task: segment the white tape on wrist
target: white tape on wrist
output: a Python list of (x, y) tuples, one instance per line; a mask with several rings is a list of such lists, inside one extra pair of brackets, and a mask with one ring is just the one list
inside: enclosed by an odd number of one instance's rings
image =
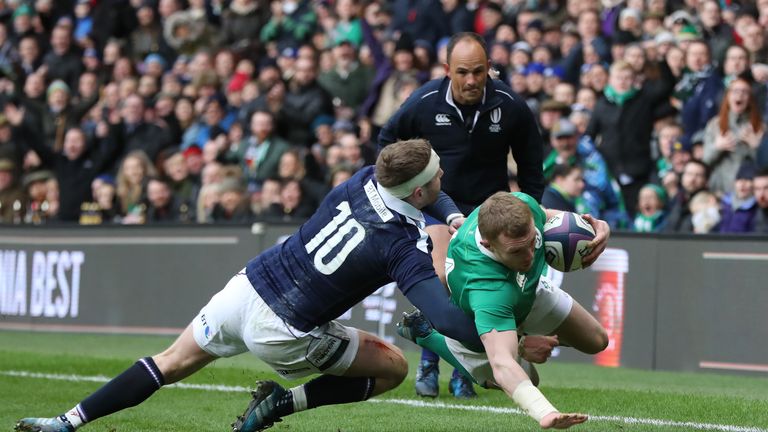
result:
[(512, 396), (514, 401), (529, 415), (537, 421), (541, 421), (547, 414), (558, 411), (532, 383), (530, 380), (524, 380), (515, 389)]

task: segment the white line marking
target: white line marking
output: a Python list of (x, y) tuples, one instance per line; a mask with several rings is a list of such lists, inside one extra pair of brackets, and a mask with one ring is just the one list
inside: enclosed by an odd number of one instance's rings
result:
[(747, 253), (725, 252), (703, 252), (702, 256), (703, 259), (720, 260), (727, 260), (750, 261), (768, 261), (768, 254), (764, 253)]
[(72, 236), (68, 237), (60, 237), (38, 238), (26, 236), (0, 236), (0, 244), (37, 245), (141, 245), (149, 244), (150, 245), (229, 245), (238, 243), (238, 237), (232, 236), (190, 237), (157, 237), (153, 236), (131, 237), (76, 237)]
[(700, 361), (699, 366), (701, 368), (717, 369), (732, 370), (749, 371), (760, 372), (768, 372), (768, 365), (762, 364), (750, 364), (744, 363), (724, 362), (704, 361)]
[[(636, 425), (645, 425), (661, 427), (676, 427), (701, 430), (706, 430), (732, 432), (768, 432), (768, 430), (755, 427), (689, 422), (616, 416), (607, 416), (589, 415), (590, 421), (613, 422)], [(404, 405), (421, 408), (450, 409), (499, 414), (527, 415), (519, 408), (509, 408), (486, 406), (451, 404), (439, 402), (428, 402), (419, 400), (399, 399), (371, 399), (369, 403), (382, 403)], [(25, 371), (5, 370), (0, 371), (0, 375), (25, 378), (32, 378), (79, 382), (108, 382), (110, 378), (103, 376), (90, 376), (40, 373)], [(242, 392), (251, 391), (249, 387), (218, 385), (177, 383), (165, 387), (224, 392)]]

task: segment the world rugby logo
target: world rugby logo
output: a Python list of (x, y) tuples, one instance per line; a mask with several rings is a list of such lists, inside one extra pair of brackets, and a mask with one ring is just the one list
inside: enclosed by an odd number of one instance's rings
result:
[(495, 108), (491, 113), (491, 121), (494, 123), (499, 123), (499, 122), (501, 118), (501, 108)]
[(492, 123), (489, 127), (489, 132), (497, 133), (501, 131), (501, 127), (499, 123), (501, 119), (501, 108), (495, 108), (491, 113), (490, 118)]
[(450, 125), (451, 122), (449, 116), (446, 114), (436, 114), (435, 119), (436, 125), (441, 126), (446, 125)]

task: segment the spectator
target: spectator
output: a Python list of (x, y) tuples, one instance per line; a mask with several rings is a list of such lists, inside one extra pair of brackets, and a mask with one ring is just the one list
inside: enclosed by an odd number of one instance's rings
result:
[(750, 63), (754, 64), (757, 63), (768, 63), (768, 44), (766, 44), (766, 33), (763, 27), (756, 23), (752, 23), (747, 25), (742, 34), (743, 45), (749, 54)]
[(252, 217), (248, 204), (244, 198), (244, 191), (239, 180), (235, 178), (227, 178), (220, 183), (220, 195), (219, 202), (214, 205), (212, 216), (213, 221), (217, 223), (246, 223), (251, 221)]
[(308, 0), (273, 0), (270, 5), (272, 14), (270, 19), (261, 29), (260, 38), (262, 43), (268, 44), (272, 43), (281, 49), (285, 47), (297, 47), (304, 43), (309, 41), (310, 37), (314, 31), (317, 18)]
[(14, 161), (5, 157), (0, 160), (0, 223), (6, 224), (13, 223), (21, 223), (24, 216), (22, 210), (25, 208), (24, 203), (24, 192), (19, 186), (16, 181), (16, 167)]
[[(120, 221), (119, 212), (119, 204), (117, 201), (116, 189), (113, 177), (108, 181), (104, 181), (96, 187), (93, 196), (98, 212), (98, 218), (101, 223), (111, 223)], [(83, 214), (81, 214), (81, 225), (83, 218)]]
[(265, 180), (260, 190), (252, 194), (251, 199), (251, 209), (253, 213), (261, 217), (266, 217), (272, 205), (280, 203), (280, 195), (282, 184), (278, 179), (271, 178)]
[(768, 169), (764, 168), (759, 171), (756, 174), (753, 181), (753, 191), (757, 207), (756, 213), (754, 221), (753, 232), (763, 234), (768, 234)]
[(228, 109), (226, 99), (218, 95), (212, 95), (205, 101), (201, 118), (187, 129), (183, 137), (182, 147), (185, 149), (193, 145), (203, 148), (209, 140), (213, 139), (217, 133), (226, 133), (229, 129), (236, 119), (236, 114)]
[(241, 165), (250, 190), (258, 189), (261, 184), (265, 179), (277, 176), (279, 163), (282, 154), (289, 149), (288, 143), (274, 134), (274, 117), (269, 111), (255, 111), (250, 120), (250, 135), (235, 146), (231, 151), (231, 156)]
[(204, 224), (213, 223), (213, 210), (220, 199), (220, 191), (221, 187), (219, 183), (213, 183), (202, 186), (197, 197), (195, 216), (196, 223)]
[(89, 150), (84, 131), (76, 127), (68, 129), (65, 133), (61, 152), (55, 151), (37, 139), (34, 124), (24, 118), (24, 113), (14, 109), (11, 105), (6, 105), (6, 114), (13, 125), (19, 128), (19, 132), (25, 134), (30, 137), (27, 141), (31, 147), (39, 156), (44, 166), (53, 170), (61, 191), (60, 206), (58, 213), (59, 220), (67, 222), (75, 222), (79, 220), (81, 204), (91, 199), (91, 191), (90, 186), (93, 179), (111, 165), (121, 151), (121, 147), (116, 141), (116, 127), (105, 124), (98, 125), (96, 137), (98, 141)]
[(719, 204), (716, 195), (706, 190), (701, 190), (692, 197), (689, 204), (689, 209), (691, 216), (692, 229), (695, 234), (705, 234), (713, 232), (717, 232), (721, 217), (719, 210)]
[[(49, 206), (50, 206), (48, 190), (51, 185), (49, 181), (54, 179), (54, 175), (51, 171), (45, 170), (37, 170), (29, 172), (23, 176), (22, 181), (25, 192), (24, 208), (22, 212), (24, 216), (23, 223), (30, 224), (40, 224), (44, 222), (49, 215)], [(16, 204), (14, 201), (14, 220), (16, 217)]]
[(174, 151), (163, 161), (163, 169), (166, 179), (162, 180), (170, 188), (174, 199), (180, 205), (185, 205), (190, 208), (196, 201), (199, 188), (195, 181), (190, 177), (184, 155), (181, 151)]
[(545, 159), (543, 164), (545, 177), (551, 177), (555, 166), (559, 164), (582, 167), (585, 186), (580, 203), (584, 212), (603, 219), (613, 228), (625, 228), (629, 225), (621, 190), (617, 182), (610, 174), (604, 160), (588, 136), (580, 137), (575, 127), (569, 120), (561, 119), (554, 125), (553, 132), (550, 137), (550, 142), (553, 149)]
[(312, 206), (305, 197), (299, 181), (293, 180), (286, 180), (281, 187), (279, 203), (272, 204), (265, 216), (284, 221), (301, 221), (311, 216), (314, 210)]
[(168, 182), (159, 178), (150, 178), (147, 182), (147, 207), (145, 221), (144, 223), (149, 224), (181, 222), (188, 221), (190, 216), (187, 205), (183, 204), (179, 205), (174, 195)]
[(685, 165), (680, 182), (680, 188), (676, 196), (674, 196), (670, 209), (668, 219), (664, 229), (665, 232), (678, 232), (689, 233), (694, 231), (692, 219), (692, 214), (689, 205), (691, 200), (694, 195), (701, 191), (705, 191), (709, 176), (707, 165), (700, 160), (692, 159)]
[(462, 32), (473, 31), (473, 13), (468, 8), (466, 2), (459, 0), (441, 0), (441, 4), (446, 17), (446, 21), (448, 24), (448, 29), (447, 34), (450, 35)]
[(733, 28), (722, 20), (722, 15), (720, 7), (720, 3), (715, 0), (707, 0), (698, 4), (698, 12), (704, 40), (709, 44), (713, 59), (715, 63), (720, 64), (725, 54), (726, 49), (733, 43)]
[(131, 56), (136, 61), (140, 61), (144, 59), (151, 53), (157, 53), (160, 49), (160, 43), (162, 36), (162, 26), (158, 20), (155, 11), (150, 2), (146, 1), (142, 1), (136, 11), (137, 26), (130, 34), (128, 38)]
[(681, 112), (685, 135), (682, 142), (687, 146), (691, 146), (691, 137), (699, 132), (703, 131), (710, 119), (716, 116), (722, 104), (726, 84), (749, 70), (750, 63), (747, 52), (742, 46), (734, 45), (727, 49), (722, 67), (715, 70), (705, 78), (695, 89), (692, 95), (684, 104)]
[(291, 126), (287, 133), (286, 139), (293, 145), (308, 147), (312, 144), (312, 135), (309, 127), (314, 119), (323, 114), (332, 115), (334, 112), (331, 98), (327, 91), (320, 86), (316, 80), (316, 63), (313, 59), (299, 58), (296, 62), (296, 73), (289, 82), (280, 113), (281, 117)]
[(745, 159), (755, 160), (757, 150), (765, 130), (752, 90), (750, 82), (743, 78), (738, 78), (731, 81), (726, 91), (720, 110), (719, 116), (712, 118), (706, 128), (704, 138), (704, 162), (710, 165), (711, 171), (709, 187), (712, 191), (719, 194), (732, 192), (734, 178), (739, 167)]
[(169, 16), (163, 20), (163, 32), (164, 38), (170, 48), (174, 49), (178, 54), (193, 55), (205, 48), (217, 47), (219, 38), (216, 31), (208, 23), (206, 19), (205, 14), (193, 9), (175, 11)]
[(269, 18), (269, 2), (262, 0), (233, 0), (227, 9), (222, 12), (222, 22), (221, 29), (223, 30), (222, 43), (226, 46), (238, 53), (253, 55), (260, 52), (262, 48), (259, 37), (260, 30), (264, 27)]
[(156, 173), (154, 168), (151, 162), (144, 152), (139, 150), (134, 150), (126, 155), (122, 162), (117, 175), (117, 195), (121, 206), (120, 213), (123, 216), (129, 216), (127, 223), (142, 223), (146, 209), (143, 203), (145, 199), (145, 186), (148, 178), (155, 177)]
[(633, 231), (638, 232), (658, 232), (663, 230), (666, 219), (666, 193), (664, 189), (655, 184), (650, 183), (642, 187), (638, 196), (637, 213), (633, 225)]
[(562, 164), (553, 167), (551, 181), (544, 191), (541, 203), (545, 208), (580, 213), (588, 213), (587, 209), (582, 197), (584, 189), (583, 169), (579, 166), (575, 165)]
[(424, 40), (429, 42), (434, 46), (440, 38), (449, 35), (448, 21), (439, 0), (395, 0), (392, 4), (393, 13), (391, 26), (394, 31), (408, 35), (411, 41), (420, 40)]
[(366, 100), (371, 81), (375, 72), (372, 68), (361, 64), (356, 60), (355, 46), (349, 41), (344, 39), (338, 41), (332, 50), (334, 66), (330, 71), (321, 73), (317, 80), (320, 85), (336, 100), (344, 107), (356, 108)]
[[(156, 124), (147, 123), (144, 119), (145, 107), (143, 99), (135, 93), (125, 98), (122, 104), (120, 111), (122, 122), (122, 126), (117, 138), (118, 142), (122, 142), (124, 146), (124, 154), (128, 154), (135, 151), (142, 151), (150, 161), (154, 161), (160, 152), (170, 144), (169, 136), (167, 132)], [(121, 187), (118, 184), (118, 195)]]
[(597, 103), (586, 134), (594, 140), (601, 137), (600, 151), (608, 164), (609, 169), (618, 180), (630, 216), (634, 215), (639, 189), (649, 181), (653, 166), (650, 150), (650, 139), (655, 109), (668, 98), (670, 90), (669, 81), (662, 79), (656, 82), (648, 81), (640, 88), (633, 87), (634, 71), (626, 62), (616, 62), (611, 67), (609, 84), (606, 88), (603, 96)]
[(753, 190), (753, 182), (756, 172), (756, 167), (752, 161), (746, 160), (741, 165), (735, 176), (733, 191), (724, 195), (720, 202), (721, 206), (720, 210), (721, 218), (721, 222), (719, 228), (719, 232), (726, 233), (745, 233), (749, 232), (753, 229), (755, 216), (758, 208)]
[(56, 26), (53, 31), (50, 41), (52, 50), (45, 55), (43, 60), (46, 76), (49, 81), (61, 80), (71, 88), (75, 88), (80, 74), (82, 70), (80, 56), (72, 46), (72, 42), (71, 29), (63, 26)]
[(282, 154), (278, 168), (278, 176), (282, 181), (295, 180), (299, 181), (302, 190), (305, 196), (305, 200), (313, 209), (317, 208), (328, 190), (323, 184), (306, 176), (306, 172), (303, 161), (304, 159), (298, 150), (288, 150)]

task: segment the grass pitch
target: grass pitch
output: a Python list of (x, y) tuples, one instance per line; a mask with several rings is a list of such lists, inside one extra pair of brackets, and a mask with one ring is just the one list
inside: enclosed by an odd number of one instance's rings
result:
[[(583, 412), (593, 416), (588, 422), (572, 429), (586, 431), (655, 431), (716, 430), (737, 432), (768, 431), (768, 378), (705, 374), (651, 372), (559, 363), (539, 366), (542, 392), (562, 411)], [(10, 430), (19, 417), (57, 415), (70, 408), (100, 386), (100, 382), (121, 372), (138, 358), (156, 353), (169, 345), (173, 338), (144, 336), (56, 334), (0, 331), (0, 430)], [(270, 430), (295, 432), (402, 431), (534, 431), (539, 429), (533, 420), (515, 410), (515, 404), (501, 392), (478, 389), (480, 397), (471, 401), (459, 401), (447, 395), (447, 380), (451, 371), (444, 363), (441, 378), (441, 397), (435, 400), (417, 399), (413, 391), (413, 378), (417, 357), (410, 353), (411, 374), (400, 387), (369, 402), (320, 408), (290, 416)], [(278, 377), (256, 359), (245, 354), (232, 359), (220, 360), (184, 381), (202, 388), (164, 388), (143, 404), (89, 424), (83, 431), (229, 431), (229, 425), (245, 408), (249, 399), (247, 392), (233, 387), (252, 387), (255, 380)], [(278, 379), (284, 386), (295, 384)], [(205, 385), (220, 385), (218, 390)]]

